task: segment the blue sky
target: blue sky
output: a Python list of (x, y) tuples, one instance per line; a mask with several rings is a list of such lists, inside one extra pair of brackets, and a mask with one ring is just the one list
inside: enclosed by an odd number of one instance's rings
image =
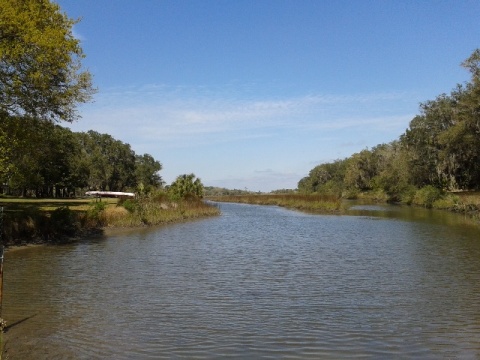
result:
[(82, 118), (70, 127), (76, 131), (95, 130), (129, 143), (137, 154), (149, 153), (163, 164), (162, 177), (169, 184), (177, 175), (194, 172), (206, 185), (260, 191), (296, 187), (299, 180), (318, 164), (346, 157), (365, 148), (398, 139), (418, 111), (419, 103), (433, 98), (468, 80), (468, 73), (458, 65), (480, 46), (480, 2), (475, 0), (433, 1), (222, 0), (106, 0), (98, 1), (58, 0), (59, 5), (70, 17), (83, 19), (73, 28), (86, 54), (83, 64), (93, 75), (98, 90), (93, 103), (78, 107)]

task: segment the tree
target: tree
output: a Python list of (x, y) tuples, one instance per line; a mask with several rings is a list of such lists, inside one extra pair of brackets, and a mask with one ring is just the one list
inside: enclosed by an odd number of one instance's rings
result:
[(135, 186), (135, 154), (130, 145), (114, 139), (113, 137), (107, 134), (102, 134), (91, 130), (86, 133), (77, 133), (76, 137), (82, 148), (82, 167), (89, 169), (87, 184), (91, 189), (115, 191), (121, 191)]
[(388, 196), (390, 200), (397, 201), (401, 199), (402, 194), (406, 192), (411, 186), (411, 181), (410, 177), (411, 173), (409, 166), (407, 153), (399, 141), (390, 142), (392, 143), (379, 145), (372, 149), (372, 151), (376, 158), (377, 166), (377, 174), (372, 180), (374, 188), (383, 190)]
[(155, 160), (152, 156), (148, 154), (142, 155), (135, 155), (135, 175), (136, 179), (137, 187), (140, 191), (147, 193), (153, 188), (158, 187), (162, 184), (162, 178), (158, 173), (162, 168), (161, 163)]
[(72, 132), (68, 129), (47, 121), (26, 117), (19, 119), (15, 117), (6, 117), (0, 125), (0, 132), (7, 135), (9, 149), (7, 165), (4, 171), (0, 173), (0, 182), (8, 184), (11, 193), (24, 195), (28, 193), (40, 197), (60, 197), (67, 196), (78, 184), (75, 175), (77, 171), (76, 163), (80, 154), (80, 150)]
[(195, 178), (195, 174), (186, 174), (178, 176), (175, 181), (171, 184), (169, 188), (169, 192), (175, 197), (179, 199), (202, 198), (204, 191), (204, 187), (200, 179), (201, 178)]
[(473, 82), (478, 81), (476, 82), (480, 81), (480, 49), (476, 49), (461, 65), (468, 70), (472, 75)]
[(442, 94), (435, 99), (421, 104), (421, 115), (415, 117), (410, 124), (409, 129), (402, 135), (401, 140), (409, 155), (413, 181), (416, 186), (421, 187), (428, 185), (452, 190), (459, 189), (471, 189), (480, 187), (480, 50), (478, 49), (461, 65), (472, 74), (471, 81), (465, 84), (465, 86), (459, 85), (452, 91), (450, 95)]
[(81, 61), (84, 57), (79, 40), (73, 36), (72, 27), (77, 21), (71, 19), (61, 11), (58, 5), (47, 0), (1, 0), (0, 8), (0, 112), (4, 116), (28, 116), (53, 121), (72, 121), (78, 117), (75, 111), (75, 104), (89, 101), (95, 90), (92, 87), (91, 76), (88, 71), (82, 70)]
[(300, 180), (298, 184), (298, 190), (302, 192), (310, 193), (314, 192), (335, 195), (341, 195), (343, 189), (344, 175), (345, 177), (346, 160), (336, 160), (331, 163), (324, 163), (317, 166), (310, 171), (308, 176)]
[(354, 189), (362, 191), (372, 190), (372, 179), (378, 174), (376, 156), (372, 151), (366, 149), (358, 153), (353, 154), (347, 161), (348, 164), (346, 168), (344, 181), (345, 185), (348, 189)]

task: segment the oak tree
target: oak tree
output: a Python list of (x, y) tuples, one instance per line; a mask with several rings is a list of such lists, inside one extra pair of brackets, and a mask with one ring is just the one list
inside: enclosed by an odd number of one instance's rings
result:
[(58, 5), (48, 0), (1, 0), (0, 8), (0, 116), (29, 116), (51, 121), (72, 121), (78, 117), (75, 104), (89, 101), (95, 90), (92, 86), (92, 78), (90, 73), (82, 68), (81, 61), (84, 56), (79, 40), (74, 37), (71, 27), (78, 22), (64, 14)]

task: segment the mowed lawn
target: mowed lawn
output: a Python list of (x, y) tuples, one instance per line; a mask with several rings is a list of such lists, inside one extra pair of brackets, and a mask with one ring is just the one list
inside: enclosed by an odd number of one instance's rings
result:
[[(35, 208), (42, 211), (49, 212), (61, 207), (67, 207), (73, 211), (86, 211), (92, 203), (101, 200), (92, 198), (57, 199), (47, 198), (43, 199), (31, 198), (0, 197), (0, 207), (4, 207), (4, 211), (15, 212)], [(115, 198), (102, 198), (101, 201), (110, 205), (116, 205), (119, 199)]]

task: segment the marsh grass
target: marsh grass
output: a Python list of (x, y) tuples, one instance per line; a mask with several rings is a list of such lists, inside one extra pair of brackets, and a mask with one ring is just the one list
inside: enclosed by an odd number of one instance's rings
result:
[(102, 215), (103, 225), (107, 227), (126, 227), (152, 225), (157, 225), (210, 216), (215, 216), (220, 214), (218, 207), (207, 204), (200, 200), (196, 200), (172, 202), (165, 202), (160, 199), (150, 198), (146, 198), (133, 201), (126, 202), (127, 206), (125, 207), (120, 202), (116, 208), (108, 207)]
[(334, 195), (302, 194), (283, 194), (267, 195), (253, 194), (251, 195), (223, 196), (219, 197), (211, 197), (210, 199), (214, 201), (225, 202), (245, 203), (263, 205), (273, 205), (305, 211), (309, 211), (325, 213), (340, 213), (345, 210), (342, 205), (341, 198)]
[(217, 207), (206, 204), (200, 200), (190, 201), (181, 201), (174, 203), (157, 196), (128, 201), (126, 209), (118, 199), (105, 199), (101, 201), (89, 199), (62, 200), (42, 199), (26, 199), (0, 198), (0, 206), (4, 207), (4, 221), (3, 238), (5, 246), (31, 243), (55, 243), (68, 241), (92, 232), (96, 232), (105, 227), (131, 227), (162, 224), (209, 216), (219, 215), (220, 211)]

